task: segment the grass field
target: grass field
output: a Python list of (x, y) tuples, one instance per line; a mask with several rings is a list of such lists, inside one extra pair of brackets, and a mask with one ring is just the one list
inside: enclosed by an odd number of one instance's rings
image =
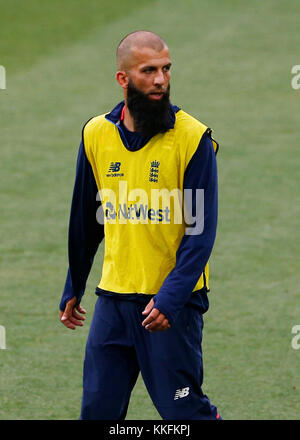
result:
[[(171, 100), (214, 129), (214, 135), (221, 145), (218, 156), (220, 196), (219, 228), (211, 263), (211, 308), (205, 316), (204, 349), (205, 392), (218, 407), (224, 419), (299, 419), (300, 384), (299, 375), (300, 350), (291, 348), (292, 326), (300, 324), (299, 191), (299, 114), (300, 92), (291, 87), (291, 67), (299, 63), (299, 23), (300, 5), (298, 0), (272, 1), (165, 0), (89, 1), (0, 1), (0, 64), (6, 67), (7, 90), (0, 90), (1, 208), (0, 296), (1, 300), (0, 324), (6, 328), (6, 350), (0, 350), (0, 419), (77, 419), (80, 411), (82, 367), (86, 339), (96, 297), (93, 293), (101, 272), (103, 243), (99, 249), (82, 304), (88, 311), (86, 326), (71, 333), (58, 321), (58, 306), (67, 270), (67, 230), (76, 159), (82, 126), (90, 117), (110, 110), (123, 97), (114, 78), (116, 45), (125, 34), (137, 29), (150, 29), (162, 35), (168, 42), (173, 60)], [(132, 395), (127, 419), (160, 419), (140, 378)]]

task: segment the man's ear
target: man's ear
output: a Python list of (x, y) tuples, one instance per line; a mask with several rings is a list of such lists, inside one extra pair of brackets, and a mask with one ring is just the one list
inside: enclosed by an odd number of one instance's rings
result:
[(116, 79), (119, 84), (123, 89), (127, 89), (128, 87), (129, 78), (128, 74), (124, 71), (117, 71), (116, 75)]

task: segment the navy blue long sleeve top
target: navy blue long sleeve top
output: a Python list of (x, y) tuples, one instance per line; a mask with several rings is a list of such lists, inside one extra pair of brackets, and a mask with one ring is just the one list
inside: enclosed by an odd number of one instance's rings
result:
[[(158, 293), (154, 295), (155, 307), (165, 314), (170, 323), (174, 322), (183, 306), (187, 303), (199, 307), (202, 312), (206, 311), (208, 307), (206, 288), (201, 292), (192, 292), (207, 263), (212, 251), (216, 235), (218, 211), (218, 186), (216, 157), (209, 130), (202, 136), (197, 149), (189, 163), (184, 176), (184, 189), (204, 189), (204, 227), (201, 235), (184, 235), (182, 239), (176, 254), (176, 264), (164, 281)], [(84, 293), (86, 284), (98, 247), (104, 236), (104, 227), (96, 221), (96, 212), (100, 205), (96, 199), (97, 187), (91, 166), (86, 156), (83, 141), (81, 141), (78, 154), (76, 173), (69, 224), (68, 244), (69, 258), (69, 267), (59, 309), (64, 310), (67, 301), (76, 296), (78, 305)], [(128, 131), (121, 120), (117, 122), (123, 142), (126, 142), (126, 147), (136, 151), (141, 148), (150, 140), (137, 133)], [(122, 103), (120, 103), (107, 117), (117, 121)], [(134, 300), (140, 300), (141, 295), (134, 294), (130, 295), (118, 295), (118, 298)], [(180, 108), (172, 106), (172, 119), (169, 125), (174, 126), (175, 114)], [(145, 299), (149, 302), (149, 295), (142, 295)], [(101, 295), (101, 291), (97, 288), (95, 292)], [(193, 205), (196, 200), (193, 196)]]

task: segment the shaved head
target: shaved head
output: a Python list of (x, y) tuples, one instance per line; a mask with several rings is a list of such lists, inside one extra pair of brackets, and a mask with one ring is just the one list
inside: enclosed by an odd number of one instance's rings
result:
[(124, 37), (119, 44), (117, 50), (117, 66), (118, 70), (122, 70), (126, 71), (130, 70), (131, 65), (134, 64), (136, 50), (137, 51), (141, 50), (145, 48), (151, 49), (157, 52), (160, 52), (164, 49), (168, 49), (167, 45), (161, 37), (154, 33), (149, 31), (142, 30), (136, 31), (129, 34)]

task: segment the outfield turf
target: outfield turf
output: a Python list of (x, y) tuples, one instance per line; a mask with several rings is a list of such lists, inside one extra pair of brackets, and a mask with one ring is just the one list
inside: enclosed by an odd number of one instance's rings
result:
[[(300, 91), (291, 88), (291, 67), (299, 63), (299, 22), (300, 6), (298, 0), (255, 0), (251, 2), (207, 0), (115, 1), (12, 1), (0, 0), (0, 65), (6, 66), (7, 90), (0, 90), (1, 206), (0, 298), (1, 302), (0, 324), (6, 327), (6, 350), (0, 350), (0, 419), (77, 419), (80, 411), (82, 368), (85, 343), (96, 297), (93, 292), (101, 273), (103, 243), (99, 249), (82, 304), (88, 311), (85, 326), (73, 332), (63, 327), (58, 318), (58, 308), (67, 270), (67, 229), (77, 153), (82, 126), (91, 116), (109, 111), (123, 96), (114, 78), (116, 45), (126, 33), (142, 28), (158, 32), (168, 42), (173, 59), (171, 100), (214, 129), (214, 135), (221, 147), (218, 155), (220, 208), (218, 233), (211, 261), (211, 308), (205, 316), (204, 345), (204, 391), (218, 407), (224, 419), (299, 419), (299, 371), (300, 351), (291, 348), (291, 328), (300, 323), (299, 219), (300, 211), (297, 186), (299, 181), (299, 115)], [(128, 411), (127, 419), (159, 419), (158, 415), (139, 377)]]

